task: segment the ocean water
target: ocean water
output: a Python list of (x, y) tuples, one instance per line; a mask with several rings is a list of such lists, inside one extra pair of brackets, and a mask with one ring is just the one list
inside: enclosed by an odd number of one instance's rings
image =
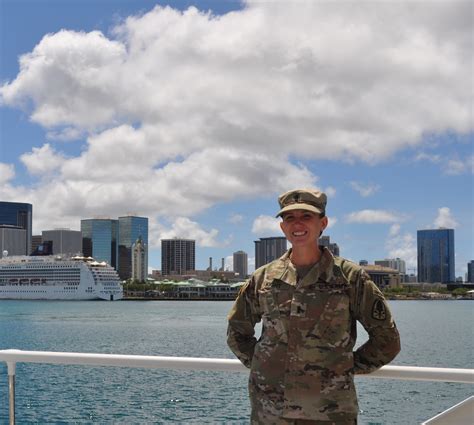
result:
[[(103, 367), (67, 366), (35, 364), (18, 364), (16, 382), (16, 414), (18, 424), (240, 424), (249, 422), (249, 404), (247, 396), (247, 375), (243, 373), (173, 371)], [(234, 357), (226, 345), (226, 316), (232, 302), (129, 301), (113, 302), (8, 301), (3, 299), (0, 303), (0, 349), (14, 348), (29, 350), (229, 358)], [(474, 304), (470, 301), (395, 301), (390, 304), (402, 337), (402, 351), (392, 364), (420, 366), (473, 368)], [(473, 394), (473, 385), (356, 378), (360, 407), (359, 424), (416, 425)], [(0, 424), (8, 423), (8, 382), (6, 365), (0, 362)], [(360, 344), (366, 339), (365, 332), (360, 328)]]

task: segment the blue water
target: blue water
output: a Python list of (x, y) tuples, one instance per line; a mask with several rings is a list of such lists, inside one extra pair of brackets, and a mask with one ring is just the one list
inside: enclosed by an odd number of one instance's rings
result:
[[(172, 371), (122, 368), (17, 364), (17, 388), (16, 411), (18, 424), (151, 424), (176, 423), (194, 424), (215, 423), (248, 423), (249, 411), (246, 374), (240, 373)], [(1, 300), (0, 305), (0, 349), (13, 348), (31, 350), (233, 358), (226, 345), (226, 315), (231, 306), (231, 302), (181, 302), (177, 301), (121, 302), (67, 302), (9, 301)], [(474, 368), (473, 335), (473, 303), (469, 301), (397, 301), (390, 304), (402, 337), (402, 351), (393, 364), (405, 365)], [(361, 424), (416, 424), (463, 400), (472, 394), (472, 386), (467, 384), (419, 382), (357, 378), (357, 385), (361, 412), (358, 419)], [(8, 423), (7, 386), (6, 364), (0, 362), (0, 424)], [(361, 331), (361, 343), (366, 335)]]

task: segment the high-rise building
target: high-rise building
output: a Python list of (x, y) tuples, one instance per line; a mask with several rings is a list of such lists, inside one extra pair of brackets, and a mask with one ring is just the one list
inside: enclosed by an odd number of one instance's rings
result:
[(6, 251), (8, 256), (17, 255), (26, 255), (26, 230), (18, 226), (8, 225), (0, 225), (0, 259)]
[(175, 239), (165, 239), (161, 240), (162, 271), (162, 275), (166, 275), (177, 274), (175, 275), (183, 274), (191, 270), (195, 270), (195, 240), (173, 238)]
[(132, 277), (132, 245), (140, 238), (142, 242), (145, 250), (146, 263), (144, 268), (147, 272), (148, 262), (148, 218), (129, 215), (118, 218), (118, 270), (119, 275), (121, 279), (128, 279)]
[(144, 282), (148, 276), (147, 255), (147, 248), (145, 244), (141, 238), (138, 238), (132, 246), (132, 272), (131, 277), (132, 279), (140, 282)]
[(118, 221), (111, 219), (98, 219), (85, 219), (81, 220), (82, 243), (82, 251), (85, 257), (90, 256), (94, 258), (98, 261), (104, 261), (113, 267), (118, 271)]
[(318, 241), (318, 245), (326, 247), (334, 256), (339, 256), (340, 254), (339, 248), (337, 244), (338, 243), (331, 243), (330, 241), (330, 237), (328, 236), (321, 236)]
[(266, 237), (254, 242), (255, 244), (255, 268), (257, 269), (262, 266), (282, 256), (286, 252), (287, 248), (287, 241), (285, 237)]
[(0, 201), (0, 225), (4, 225), (17, 226), (26, 230), (25, 235), (25, 251), (20, 254), (22, 255), (29, 255), (31, 251), (32, 225), (32, 204), (26, 203), (8, 202)]
[(406, 265), (405, 261), (400, 259), (401, 258), (397, 258), (393, 259), (375, 260), (374, 264), (377, 265), (397, 270), (400, 274), (405, 275), (406, 273)]
[(455, 275), (454, 230), (441, 228), (430, 230), (417, 230), (417, 238), (418, 282), (425, 283), (446, 283), (455, 282)]
[(240, 278), (245, 278), (248, 274), (248, 257), (247, 253), (241, 250), (238, 251), (233, 253), (233, 268), (234, 272), (238, 274)]
[(72, 230), (68, 229), (55, 229), (53, 230), (47, 230), (42, 232), (42, 242), (51, 241), (52, 243), (52, 254), (78, 254), (82, 252), (82, 235), (81, 231)]
[(472, 283), (474, 283), (474, 260), (472, 260), (468, 263), (467, 264), (467, 282)]
[(30, 253), (34, 252), (38, 247), (38, 246), (42, 244), (42, 235), (32, 235), (32, 240), (31, 249)]

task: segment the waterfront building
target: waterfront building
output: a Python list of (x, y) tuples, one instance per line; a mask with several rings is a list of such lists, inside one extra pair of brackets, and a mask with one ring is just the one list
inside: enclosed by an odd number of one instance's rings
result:
[(132, 246), (132, 274), (131, 276), (132, 280), (136, 280), (142, 282), (146, 280), (148, 274), (147, 271), (148, 268), (147, 263), (147, 248), (145, 244), (141, 238), (138, 238), (136, 242)]
[(26, 230), (18, 226), (8, 225), (0, 225), (0, 259), (6, 251), (8, 256), (17, 255), (25, 255), (26, 249)]
[(406, 273), (406, 265), (405, 261), (400, 259), (401, 258), (397, 258), (393, 259), (375, 260), (374, 264), (393, 269), (398, 270), (399, 274), (405, 275)]
[(42, 232), (42, 243), (48, 241), (52, 241), (52, 254), (77, 254), (82, 253), (82, 235), (81, 231), (67, 229), (61, 229), (47, 230)]
[(26, 231), (24, 235), (25, 237), (25, 251), (20, 254), (24, 255), (29, 255), (31, 252), (32, 226), (32, 204), (27, 203), (9, 202), (0, 201), (0, 225), (18, 226)]
[(129, 215), (129, 216), (118, 217), (118, 271), (120, 278), (124, 280), (132, 277), (132, 246), (139, 238), (142, 241), (145, 252), (144, 251), (145, 259), (145, 276), (147, 275), (148, 259), (148, 219), (149, 218)]
[(286, 252), (287, 248), (287, 241), (285, 237), (266, 237), (254, 242), (255, 244), (255, 268), (257, 269), (262, 266), (282, 256)]
[(470, 283), (474, 283), (474, 260), (472, 260), (468, 263), (467, 264), (467, 279), (466, 281)]
[(182, 275), (187, 273), (188, 271), (195, 270), (195, 240), (174, 238), (172, 239), (161, 239), (161, 249), (162, 263), (161, 268), (163, 276), (172, 275)]
[(238, 274), (240, 278), (245, 278), (248, 274), (248, 257), (247, 253), (241, 250), (238, 251), (233, 253), (233, 268), (234, 272)]
[(360, 266), (368, 266), (368, 261), (366, 260), (360, 260), (359, 263)]
[(334, 256), (339, 256), (340, 254), (339, 248), (337, 244), (338, 243), (331, 243), (330, 240), (330, 236), (321, 236), (318, 241), (318, 245), (326, 247)]
[(119, 221), (107, 218), (97, 218), (93, 219), (85, 219), (81, 220), (82, 246), (82, 251), (85, 257), (92, 257), (98, 261), (105, 261), (116, 270), (118, 270), (118, 222)]
[(363, 268), (369, 275), (371, 280), (381, 289), (388, 287), (399, 287), (401, 282), (401, 277), (399, 271), (395, 269), (378, 265), (364, 265)]
[[(38, 247), (38, 246), (42, 244), (42, 235), (33, 235), (32, 238), (31, 251), (30, 253), (34, 252)], [(81, 241), (81, 245), (82, 247), (82, 243)]]
[(454, 229), (439, 228), (441, 229), (421, 230), (417, 230), (417, 238), (418, 282), (435, 283), (435, 282), (446, 283), (455, 282), (455, 274)]

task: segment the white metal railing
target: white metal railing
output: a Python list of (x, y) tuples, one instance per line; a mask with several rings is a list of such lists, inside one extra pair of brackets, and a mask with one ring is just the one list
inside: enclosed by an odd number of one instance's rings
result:
[[(172, 369), (197, 371), (198, 370), (236, 372), (249, 372), (237, 359), (229, 359), (151, 356), (85, 353), (57, 352), (26, 351), (10, 349), (8, 350), (0, 350), (0, 361), (6, 362), (7, 366), (9, 383), (9, 415), (10, 425), (15, 425), (15, 375), (16, 363), (38, 363), (72, 365), (130, 367)], [(474, 384), (474, 369), (442, 368), (403, 366), (392, 366), (388, 365), (368, 375), (357, 375), (360, 377), (425, 381), (436, 381)]]

